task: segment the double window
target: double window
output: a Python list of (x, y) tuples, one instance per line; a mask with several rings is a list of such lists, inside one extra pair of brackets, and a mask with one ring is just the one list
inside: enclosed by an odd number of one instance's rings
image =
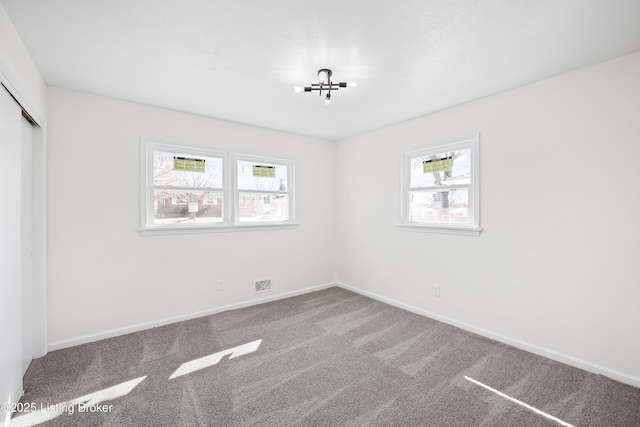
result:
[(464, 234), (479, 234), (479, 138), (475, 136), (454, 142), (404, 153), (402, 157), (402, 192), (400, 214), (400, 228), (422, 231), (445, 232)]
[(255, 227), (280, 227), (295, 224), (293, 184), (293, 161), (222, 152), (210, 149), (167, 144), (141, 139), (141, 233), (171, 233), (217, 231)]

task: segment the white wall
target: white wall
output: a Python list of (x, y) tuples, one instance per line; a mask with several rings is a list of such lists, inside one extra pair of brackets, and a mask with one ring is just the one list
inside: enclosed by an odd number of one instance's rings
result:
[[(339, 282), (375, 295), (543, 349), (614, 374), (622, 374), (624, 381), (640, 384), (640, 309), (640, 200), (637, 186), (640, 180), (640, 52), (339, 142), (338, 146)], [(415, 146), (426, 146), (448, 138), (467, 135), (481, 132), (481, 236), (475, 237), (400, 231), (396, 229), (401, 152)], [(441, 284), (441, 298), (431, 296), (433, 284)]]
[[(335, 142), (294, 135), (52, 87), (48, 92), (49, 133), (48, 146), (48, 308), (49, 342), (56, 347), (65, 341), (140, 324), (217, 308), (335, 282), (335, 229), (336, 151)], [(139, 231), (139, 140), (141, 136), (164, 141), (209, 146), (232, 151), (292, 159), (296, 168), (297, 212), (300, 225), (297, 229), (282, 230), (158, 236), (140, 236)], [(273, 291), (268, 294), (253, 294), (253, 280), (272, 277)], [(225, 281), (225, 291), (216, 291), (216, 282), (220, 279)]]
[(46, 84), (12, 23), (9, 18), (2, 4), (0, 4), (0, 63), (4, 63), (7, 68), (15, 79), (21, 90), (22, 94), (29, 102), (29, 106), (34, 110), (29, 112), (44, 119), (46, 96)]

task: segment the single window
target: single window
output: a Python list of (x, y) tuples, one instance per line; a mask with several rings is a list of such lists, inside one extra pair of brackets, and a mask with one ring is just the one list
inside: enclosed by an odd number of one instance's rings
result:
[(476, 234), (480, 233), (479, 218), (479, 138), (476, 136), (448, 144), (435, 146), (405, 153), (402, 157), (402, 192), (400, 212), (400, 227), (411, 230)]
[(292, 190), (293, 166), (292, 162), (283, 160), (245, 156), (237, 156), (236, 167), (236, 182), (237, 200), (236, 223), (286, 223), (293, 221), (293, 195)]
[(142, 210), (141, 229), (171, 229), (204, 227), (224, 223), (225, 219), (224, 209), (227, 199), (225, 187), (226, 181), (225, 176), (227, 160), (227, 155), (210, 150), (191, 148), (151, 142), (143, 140), (141, 152), (143, 164), (142, 193)]

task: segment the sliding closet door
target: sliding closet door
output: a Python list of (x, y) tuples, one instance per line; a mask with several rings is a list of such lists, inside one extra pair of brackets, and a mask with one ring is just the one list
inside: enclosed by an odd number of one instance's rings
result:
[(31, 123), (21, 116), (21, 216), (21, 281), (22, 307), (22, 374), (24, 375), (33, 358), (33, 310), (34, 306), (33, 285), (33, 265), (32, 260), (33, 238), (33, 160), (32, 149), (33, 129)]
[[(21, 396), (22, 386), (22, 356), (21, 273), (21, 161), (21, 109), (4, 87), (0, 86), (0, 344), (0, 402), (17, 402)], [(3, 409), (0, 415), (0, 425), (4, 425), (7, 413)]]

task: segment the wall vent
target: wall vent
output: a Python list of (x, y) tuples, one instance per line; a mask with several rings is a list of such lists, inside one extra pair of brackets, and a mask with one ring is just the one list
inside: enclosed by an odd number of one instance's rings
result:
[(263, 279), (261, 280), (256, 280), (255, 283), (255, 293), (259, 293), (264, 292), (271, 291), (272, 287), (271, 279)]

